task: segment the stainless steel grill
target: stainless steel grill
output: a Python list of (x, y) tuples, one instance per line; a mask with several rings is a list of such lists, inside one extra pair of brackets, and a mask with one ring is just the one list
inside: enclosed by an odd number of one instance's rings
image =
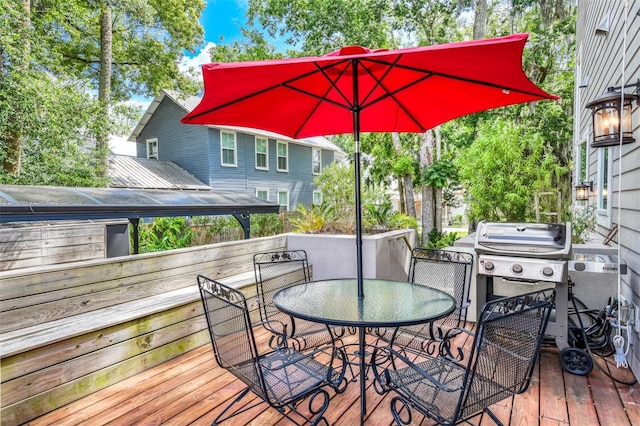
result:
[[(555, 312), (555, 321), (550, 321), (547, 327), (547, 333), (555, 337), (557, 346), (561, 349), (567, 347), (568, 273), (569, 260), (572, 259), (571, 224), (511, 223), (479, 222), (474, 245), (478, 261), (476, 284), (477, 312), (481, 312), (481, 307), (489, 299), (499, 296), (511, 295), (514, 291), (523, 293), (530, 290), (526, 288), (519, 291), (520, 286), (554, 285), (556, 289)], [(510, 290), (503, 294), (496, 294), (493, 280), (500, 280), (503, 289)]]

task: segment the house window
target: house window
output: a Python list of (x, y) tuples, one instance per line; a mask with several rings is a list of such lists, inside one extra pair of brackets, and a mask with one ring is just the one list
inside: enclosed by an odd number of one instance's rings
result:
[(610, 170), (611, 171), (609, 153), (609, 148), (605, 147), (599, 149), (598, 168), (598, 184), (597, 188), (598, 196), (598, 209), (602, 211), (601, 214), (606, 214), (609, 208)]
[(313, 193), (313, 204), (316, 205), (321, 205), (322, 203), (322, 194), (320, 190), (314, 190)]
[(236, 137), (235, 133), (221, 132), (221, 162), (222, 166), (236, 166), (237, 155), (236, 144)]
[(269, 197), (269, 193), (268, 189), (260, 188), (256, 188), (256, 197), (268, 201)]
[(582, 141), (577, 145), (576, 160), (576, 183), (579, 184), (588, 181), (588, 154), (587, 145), (586, 141)]
[(288, 171), (288, 145), (286, 142), (282, 142), (278, 141), (277, 144), (277, 170), (280, 171), (284, 171), (284, 172)]
[(283, 211), (287, 211), (289, 210), (288, 205), (289, 207), (289, 192), (286, 190), (278, 190), (278, 203), (281, 207), (282, 212)]
[(147, 149), (147, 158), (150, 159), (158, 159), (158, 143), (157, 138), (153, 138), (155, 139), (149, 139), (146, 141)]
[(256, 151), (255, 165), (256, 169), (268, 170), (268, 143), (267, 139), (263, 138), (256, 138), (255, 143), (255, 153)]
[(321, 159), (321, 150), (313, 147), (312, 152), (312, 172), (315, 176), (316, 175), (320, 174), (322, 170)]

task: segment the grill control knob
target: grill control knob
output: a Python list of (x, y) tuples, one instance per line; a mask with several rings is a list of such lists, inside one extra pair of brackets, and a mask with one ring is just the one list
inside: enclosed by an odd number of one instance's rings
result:
[(484, 264), (484, 269), (489, 272), (494, 271), (495, 267), (495, 265), (490, 261), (485, 261)]
[(522, 265), (518, 264), (514, 264), (511, 268), (512, 272), (515, 274), (522, 274), (523, 270), (523, 269)]
[(552, 267), (547, 266), (543, 268), (542, 271), (543, 276), (547, 277), (551, 277), (554, 275), (554, 271)]

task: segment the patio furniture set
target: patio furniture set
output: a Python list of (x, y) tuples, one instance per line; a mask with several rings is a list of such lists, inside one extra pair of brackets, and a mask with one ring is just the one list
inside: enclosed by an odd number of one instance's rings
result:
[[(263, 402), (276, 409), (295, 424), (328, 424), (324, 416), (330, 405), (329, 389), (341, 394), (356, 377), (352, 367), (359, 368), (360, 396), (360, 423), (364, 424), (366, 413), (366, 380), (373, 380), (375, 391), (382, 395), (392, 393), (390, 411), (397, 424), (411, 424), (413, 409), (441, 424), (454, 424), (485, 412), (499, 425), (499, 421), (489, 410), (490, 405), (527, 389), (542, 343), (555, 295), (554, 288), (493, 300), (484, 306), (475, 329), (472, 348), (453, 348), (453, 337), (461, 333), (473, 333), (461, 327), (466, 321), (473, 256), (466, 253), (418, 248), (412, 252), (408, 282), (367, 279), (362, 280), (366, 296), (359, 297), (356, 279), (345, 279), (312, 281), (306, 251), (290, 250), (255, 254), (254, 263), (261, 325), (272, 334), (268, 348), (257, 346), (247, 301), (242, 293), (215, 280), (199, 275), (197, 279), (217, 363), (245, 383), (248, 387), (220, 413), (212, 424), (218, 424)], [(258, 396), (258, 403), (231, 410), (249, 391)], [(358, 345), (344, 344), (342, 337), (358, 333)], [(301, 409), (301, 401), (306, 399), (309, 408)]]

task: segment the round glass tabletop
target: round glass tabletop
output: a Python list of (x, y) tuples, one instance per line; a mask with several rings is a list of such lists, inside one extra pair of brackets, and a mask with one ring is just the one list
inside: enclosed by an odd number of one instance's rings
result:
[(291, 286), (277, 292), (273, 298), (274, 304), (282, 311), (299, 318), (334, 325), (340, 325), (393, 327), (423, 323), (445, 316), (455, 309), (455, 300), (445, 292), (425, 286), (405, 282), (375, 279), (363, 279), (364, 298), (357, 298), (357, 279), (335, 279), (309, 282)]

